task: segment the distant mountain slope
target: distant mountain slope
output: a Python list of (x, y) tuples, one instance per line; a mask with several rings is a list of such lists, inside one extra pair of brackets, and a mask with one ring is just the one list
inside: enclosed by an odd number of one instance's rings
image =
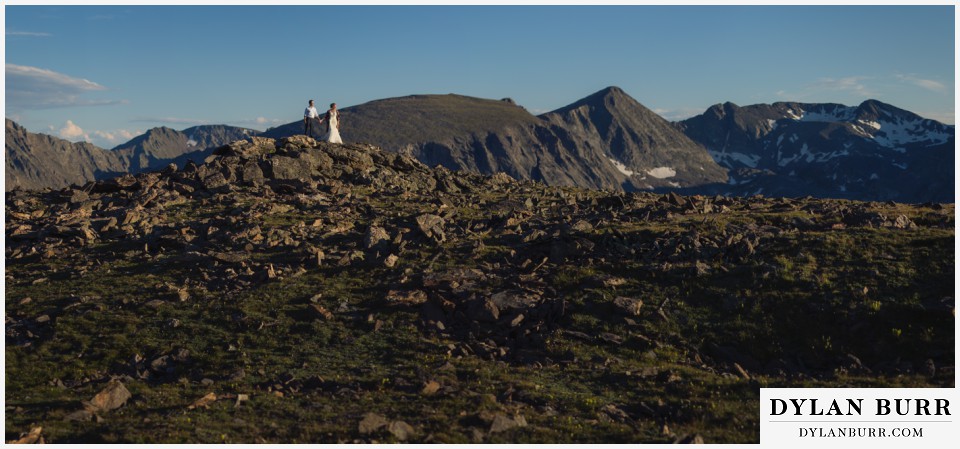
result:
[(204, 150), (211, 150), (216, 147), (257, 134), (255, 130), (224, 125), (204, 125), (193, 127), (180, 131), (165, 127), (153, 128), (129, 141), (114, 148), (116, 152), (128, 154), (131, 161), (129, 171), (133, 173), (152, 169), (168, 164), (170, 160), (189, 153), (200, 152)]
[[(617, 87), (609, 87), (564, 108), (539, 116), (534, 116), (508, 99), (498, 101), (453, 95), (419, 95), (375, 101), (341, 110), (344, 124), (341, 134), (349, 141), (367, 142), (391, 151), (407, 153), (427, 164), (484, 173), (504, 172), (516, 178), (542, 181), (548, 184), (631, 191), (661, 187), (687, 187), (704, 183), (724, 183), (727, 175), (701, 148), (667, 122), (641, 105)], [(276, 138), (303, 133), (302, 121), (297, 121), (265, 132), (263, 136)]]
[(673, 125), (635, 100), (617, 87), (610, 87), (572, 104), (541, 116), (559, 136), (565, 134), (571, 146), (582, 152), (599, 154), (606, 159), (605, 163), (613, 166), (620, 172), (627, 175), (624, 186), (632, 185), (636, 189), (650, 189), (656, 187), (685, 187), (725, 181), (727, 177), (726, 172), (713, 161), (702, 147), (677, 130)]
[(85, 182), (124, 172), (129, 164), (124, 154), (108, 151), (87, 143), (74, 143), (48, 135), (31, 133), (8, 118), (5, 122), (5, 178), (7, 191), (19, 187), (27, 189), (37, 189)]
[[(453, 138), (473, 133), (492, 132), (509, 125), (538, 123), (537, 119), (522, 108), (517, 106), (510, 100), (490, 100), (452, 94), (444, 95), (415, 95), (377, 100), (347, 108), (341, 109), (342, 123), (340, 128), (343, 133), (348, 133), (353, 141), (380, 142), (386, 147), (396, 150), (414, 143), (449, 140)], [(292, 123), (268, 130), (261, 134), (263, 137), (276, 138), (304, 133), (302, 119)], [(326, 124), (320, 126), (325, 130)]]
[(757, 193), (780, 196), (812, 196), (875, 200), (891, 200), (909, 202), (954, 202), (954, 164), (955, 128), (875, 100), (868, 100), (855, 107), (833, 104), (779, 103), (740, 107), (732, 103), (714, 105), (703, 114), (677, 123), (678, 128), (694, 140), (705, 146), (719, 164), (731, 170), (729, 184), (721, 192), (739, 195)]
[(164, 127), (152, 129), (111, 150), (103, 149), (89, 143), (74, 143), (48, 135), (31, 133), (21, 126), (8, 119), (6, 123), (6, 150), (5, 169), (6, 189), (10, 190), (19, 186), (26, 189), (59, 188), (125, 173), (137, 173), (162, 167), (173, 161), (180, 163), (190, 160), (201, 160), (217, 147), (256, 133), (255, 130), (222, 125), (203, 125), (179, 131)]
[(237, 140), (243, 139), (249, 136), (260, 135), (259, 131), (253, 129), (224, 125), (199, 125), (179, 131), (187, 137), (187, 144), (195, 150), (201, 150), (215, 148)]
[[(536, 122), (536, 118), (509, 100), (490, 100), (452, 94), (442, 95), (415, 95), (377, 100), (359, 105), (341, 109), (341, 131), (349, 134), (354, 141), (381, 142), (394, 151), (417, 142), (440, 141), (466, 134), (482, 131), (494, 131), (510, 124)], [(303, 121), (299, 120), (262, 132), (261, 137), (280, 138), (303, 133)], [(320, 126), (325, 133), (326, 123)]]
[[(627, 191), (650, 190), (729, 195), (805, 196), (922, 203), (954, 201), (955, 128), (872, 99), (854, 107), (831, 103), (804, 103), (782, 102), (741, 107), (731, 103), (714, 105), (702, 114), (680, 122), (668, 122), (616, 87), (608, 87), (562, 108), (536, 117), (509, 99), (495, 100), (456, 95), (416, 95), (378, 100), (342, 109), (341, 133), (347, 142), (364, 142), (414, 157), (426, 164), (486, 174), (504, 172), (515, 178), (535, 180), (551, 185)], [(61, 187), (73, 182), (84, 182), (114, 173), (152, 170), (168, 164), (202, 160), (216, 147), (255, 135), (277, 138), (303, 134), (302, 119), (264, 132), (222, 125), (202, 125), (180, 131), (157, 127), (109, 152), (88, 144), (73, 144), (50, 136), (34, 135), (7, 120), (7, 188)]]

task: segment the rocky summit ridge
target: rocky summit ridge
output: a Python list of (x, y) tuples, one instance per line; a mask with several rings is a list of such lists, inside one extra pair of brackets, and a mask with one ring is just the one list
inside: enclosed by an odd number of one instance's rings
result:
[(953, 273), (954, 205), (912, 205), (799, 198), (693, 196), (556, 187), (499, 174), (486, 176), (425, 165), (412, 157), (361, 144), (326, 144), (301, 135), (277, 139), (252, 137), (219, 147), (203, 161), (56, 190), (6, 192), (6, 438), (59, 442), (758, 442), (760, 386), (953, 386)]

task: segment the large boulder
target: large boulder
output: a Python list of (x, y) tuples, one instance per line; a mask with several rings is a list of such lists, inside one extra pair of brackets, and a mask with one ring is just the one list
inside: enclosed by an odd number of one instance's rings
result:
[(250, 159), (258, 157), (262, 155), (272, 153), (276, 151), (276, 143), (274, 139), (259, 137), (254, 136), (243, 140), (238, 140), (226, 145), (220, 147), (214, 150), (213, 154), (220, 156), (236, 156), (246, 159)]
[(258, 185), (263, 183), (265, 178), (263, 171), (260, 166), (256, 161), (248, 161), (239, 168), (238, 173), (241, 182), (254, 185)]
[(276, 156), (268, 159), (260, 165), (266, 178), (283, 180), (290, 179), (301, 179), (313, 177), (313, 171), (307, 162), (303, 159), (285, 156)]
[(318, 144), (316, 140), (306, 135), (295, 135), (280, 139), (280, 143), (279, 147), (284, 149), (291, 150), (310, 148), (316, 148)]
[(431, 214), (423, 214), (415, 218), (419, 229), (426, 237), (434, 239), (438, 242), (443, 242), (445, 238), (444, 228), (445, 224), (445, 220), (441, 217)]
[(306, 149), (297, 154), (296, 156), (307, 164), (311, 169), (322, 172), (330, 169), (333, 167), (334, 161), (332, 157), (322, 150), (310, 148), (312, 149)]
[(364, 172), (374, 167), (374, 161), (370, 154), (363, 152), (358, 148), (345, 148), (341, 146), (331, 146), (324, 147), (324, 151), (336, 162), (357, 171)]

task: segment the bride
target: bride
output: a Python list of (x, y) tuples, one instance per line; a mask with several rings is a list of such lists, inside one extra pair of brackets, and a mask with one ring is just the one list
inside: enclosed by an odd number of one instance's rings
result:
[(319, 124), (326, 120), (328, 124), (328, 133), (322, 137), (323, 141), (342, 144), (343, 142), (340, 136), (338, 128), (339, 126), (339, 114), (336, 103), (331, 103), (329, 109), (324, 117), (320, 119)]

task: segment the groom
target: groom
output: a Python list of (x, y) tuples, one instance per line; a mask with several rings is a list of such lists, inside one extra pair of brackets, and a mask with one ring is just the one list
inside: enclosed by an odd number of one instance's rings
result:
[(314, 100), (310, 99), (309, 102), (309, 106), (305, 109), (304, 114), (304, 134), (309, 137), (313, 137), (310, 131), (315, 128), (314, 123), (320, 124), (316, 121), (321, 117), (318, 112), (314, 105)]

